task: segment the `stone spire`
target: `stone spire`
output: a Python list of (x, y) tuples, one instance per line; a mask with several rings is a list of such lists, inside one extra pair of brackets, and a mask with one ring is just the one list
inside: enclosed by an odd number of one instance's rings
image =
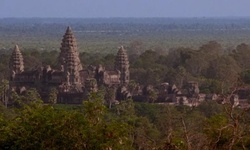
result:
[(77, 53), (74, 51), (74, 47), (71, 46), (68, 50), (66, 54), (65, 55), (64, 72), (66, 76), (67, 80), (67, 82), (71, 84), (80, 83), (79, 66), (79, 61), (77, 59)]
[(67, 56), (67, 53), (72, 52), (74, 53), (74, 56), (75, 60), (74, 60), (77, 65), (77, 71), (78, 71), (82, 70), (82, 66), (79, 58), (79, 54), (77, 46), (76, 39), (74, 36), (72, 31), (70, 27), (68, 27), (65, 34), (64, 34), (61, 45), (59, 58), (59, 62), (61, 66), (64, 66), (65, 65), (65, 61)]
[(127, 85), (129, 83), (130, 77), (129, 68), (129, 64), (128, 57), (126, 51), (123, 47), (122, 45), (119, 49), (119, 50), (116, 57), (115, 64), (115, 69), (119, 70), (121, 73), (121, 75), (120, 80), (123, 85)]
[(15, 45), (15, 47), (12, 53), (10, 58), (9, 67), (12, 73), (14, 72), (16, 74), (20, 73), (24, 71), (24, 65), (22, 53), (20, 51), (18, 45)]

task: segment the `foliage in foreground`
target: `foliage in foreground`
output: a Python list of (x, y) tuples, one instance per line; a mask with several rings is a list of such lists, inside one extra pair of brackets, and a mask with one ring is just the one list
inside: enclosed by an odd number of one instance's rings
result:
[[(68, 107), (64, 108), (62, 106), (42, 104), (33, 90), (27, 92), (26, 100), (15, 95), (19, 103), (18, 107), (12, 108), (5, 108), (2, 104), (0, 108), (0, 149), (84, 149), (89, 150), (98, 149), (102, 150), (111, 149), (141, 149), (148, 150), (157, 149), (161, 150), (188, 149), (206, 150), (215, 149), (249, 149), (250, 138), (249, 133), (250, 125), (249, 110), (245, 109), (237, 109), (227, 105), (223, 106), (211, 101), (206, 101), (196, 108), (181, 106), (176, 107), (172, 106), (156, 104), (140, 103), (135, 103), (131, 100), (122, 101), (121, 103), (109, 109), (103, 103), (104, 96), (98, 93), (92, 93), (87, 101), (86, 99), (81, 106), (77, 106), (72, 109)], [(31, 98), (34, 99), (31, 103)]]
[(116, 119), (112, 119), (106, 120), (106, 108), (97, 96), (92, 99), (84, 102), (83, 106), (77, 110), (70, 110), (56, 109), (51, 105), (44, 105), (40, 103), (25, 105), (21, 108), (15, 110), (16, 116), (12, 118), (1, 116), (0, 123), (1, 127), (0, 128), (1, 135), (0, 136), (0, 141), (1, 149), (107, 149), (111, 148), (118, 149), (122, 147), (125, 148), (128, 142), (127, 124), (120, 122)]

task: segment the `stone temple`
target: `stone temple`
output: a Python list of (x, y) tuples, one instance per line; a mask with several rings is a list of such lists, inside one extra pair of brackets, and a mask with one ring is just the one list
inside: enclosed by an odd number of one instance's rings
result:
[[(49, 94), (48, 94), (52, 88), (56, 88), (58, 92), (57, 97), (57, 103), (68, 103), (74, 104), (81, 103), (83, 99), (87, 97), (88, 93), (93, 91), (97, 91), (100, 86), (112, 87), (117, 90), (116, 93), (119, 92), (118, 89), (124, 89), (126, 94), (126, 88), (129, 82), (129, 63), (127, 54), (125, 49), (121, 46), (118, 51), (115, 62), (113, 70), (106, 70), (102, 65), (96, 66), (91, 65), (84, 69), (79, 58), (79, 52), (77, 46), (76, 38), (74, 36), (73, 32), (69, 26), (64, 35), (61, 43), (60, 52), (58, 59), (58, 69), (53, 69), (49, 66), (45, 66), (34, 69), (30, 71), (25, 71), (25, 67), (24, 60), (22, 54), (17, 45), (15, 47), (11, 55), (9, 66), (10, 70), (10, 87), (12, 91), (15, 91), (19, 94), (23, 94), (27, 89), (31, 88), (35, 88), (40, 94), (42, 98), (45, 102), (48, 102)], [(115, 98), (119, 100), (119, 96)]]

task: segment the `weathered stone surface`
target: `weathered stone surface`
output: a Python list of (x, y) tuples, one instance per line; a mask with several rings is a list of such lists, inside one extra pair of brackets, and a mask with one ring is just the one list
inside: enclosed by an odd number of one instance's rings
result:
[(129, 64), (128, 57), (126, 51), (123, 47), (124, 46), (121, 46), (117, 54), (115, 62), (115, 69), (120, 71), (121, 73), (120, 79), (121, 83), (121, 84), (126, 85), (128, 84), (130, 79)]
[(79, 73), (82, 69), (82, 65), (80, 60), (79, 58), (79, 54), (76, 40), (70, 27), (68, 27), (65, 34), (64, 34), (61, 45), (59, 59), (59, 63), (61, 67), (61, 71), (65, 72), (64, 73), (64, 78), (68, 84), (72, 84), (81, 83), (80, 73)]
[(11, 55), (9, 66), (11, 73), (12, 75), (13, 73), (16, 74), (20, 73), (24, 71), (24, 65), (22, 53), (20, 51), (18, 45), (15, 45), (15, 47)]

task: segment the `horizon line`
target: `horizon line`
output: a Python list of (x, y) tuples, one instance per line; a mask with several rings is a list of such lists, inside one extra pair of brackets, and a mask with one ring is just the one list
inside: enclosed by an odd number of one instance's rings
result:
[(197, 18), (201, 19), (206, 18), (250, 18), (250, 16), (196, 16), (198, 17), (192, 16), (186, 16), (184, 17), (178, 16), (174, 17), (0, 17), (0, 19), (190, 19)]

